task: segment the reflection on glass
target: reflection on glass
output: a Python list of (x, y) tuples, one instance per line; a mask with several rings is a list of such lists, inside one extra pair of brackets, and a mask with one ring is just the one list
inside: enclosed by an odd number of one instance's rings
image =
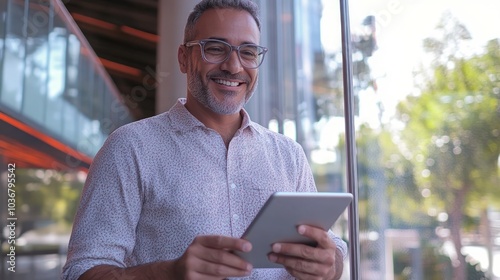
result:
[[(0, 28), (0, 65), (3, 65), (4, 56), (5, 48), (4, 44), (5, 32), (5, 28)], [(7, 17), (7, 2), (3, 0), (0, 4), (0, 22), (5, 22), (5, 18)], [(3, 69), (1, 66), (0, 69), (0, 85), (2, 85)], [(0, 86), (0, 96), (1, 96), (2, 91), (2, 87)]]
[[(126, 109), (119, 99), (115, 89), (109, 78), (102, 69), (96, 57), (65, 20), (65, 16), (53, 1), (30, 1), (27, 9), (21, 2), (11, 0), (6, 3), (9, 13), (2, 13), (7, 33), (1, 37), (4, 48), (1, 63), (0, 106), (16, 111), (20, 114), (16, 117), (38, 125), (51, 136), (77, 149), (79, 146), (86, 147), (78, 152), (93, 157), (110, 131), (132, 120)], [(102, 116), (111, 109), (112, 103), (123, 112), (120, 118), (108, 119), (111, 124), (98, 129), (96, 136), (92, 116)], [(102, 102), (108, 96), (114, 101), (107, 103)], [(87, 132), (91, 126), (92, 132)]]
[[(83, 36), (62, 11), (64, 7), (60, 1), (25, 1), (7, 0), (0, 3), (0, 112), (13, 127), (18, 127), (21, 132), (13, 135), (0, 131), (0, 162), (8, 161), (17, 164), (15, 172), (17, 225), (16, 248), (16, 279), (57, 279), (65, 259), (72, 222), (86, 175), (83, 171), (67, 169), (74, 167), (69, 151), (75, 151), (90, 158), (95, 155), (112, 129), (131, 121), (128, 112), (118, 98), (118, 93), (95, 56), (88, 48)], [(0, 267), (0, 279), (8, 279), (14, 274), (6, 270), (5, 263), (8, 245), (5, 239), (5, 219), (0, 224), (2, 263)], [(45, 142), (55, 149), (24, 142), (23, 132), (28, 132), (36, 142)], [(6, 191), (2, 182), (7, 182), (7, 177), (0, 167), (0, 198), (6, 201)], [(112, 119), (110, 114), (112, 101), (123, 113), (120, 118)], [(65, 171), (33, 169), (31, 165), (58, 167)], [(0, 217), (7, 217), (7, 207), (1, 208)], [(105, 114), (111, 123), (103, 125), (102, 118)], [(22, 150), (23, 155), (16, 154)]]
[(66, 60), (67, 42), (66, 44), (67, 29), (62, 26), (64, 24), (59, 20), (55, 20), (54, 23), (55, 27), (49, 34), (48, 40), (49, 48), (48, 86), (47, 105), (45, 123), (49, 129), (56, 133), (62, 131), (63, 117), (63, 103), (62, 96), (65, 90), (67, 66), (66, 65)]
[[(359, 116), (357, 120), (360, 226), (362, 279), (479, 279), (499, 277), (499, 273), (494, 270), (500, 263), (500, 247), (493, 242), (500, 234), (492, 219), (500, 209), (498, 188), (499, 176), (498, 158), (500, 147), (499, 95), (495, 93), (500, 75), (500, 32), (495, 28), (500, 22), (491, 9), (500, 10), (498, 1), (483, 0), (481, 4), (451, 1), (430, 2), (400, 1), (353, 1), (350, 6), (355, 84), (359, 100)], [(480, 23), (486, 19), (496, 21), (486, 25)], [(371, 46), (377, 47), (368, 52), (362, 50)]]
[(50, 47), (49, 60), (50, 58), (49, 71), (48, 94), (48, 98), (59, 98), (63, 93), (65, 89), (66, 79), (66, 57), (67, 45), (66, 41), (67, 31), (64, 27), (55, 27), (49, 34), (48, 43)]
[[(476, 279), (500, 277), (500, 229), (497, 224), (500, 214), (499, 170), (500, 138), (500, 44), (499, 18), (493, 11), (500, 10), (499, 1), (483, 0), (478, 3), (450, 1), (429, 2), (423, 1), (363, 1), (350, 1), (353, 63), (359, 194), (361, 257), (361, 279)], [(269, 20), (263, 33), (263, 44), (269, 47), (269, 66), (264, 63), (259, 87), (264, 96), (256, 95), (251, 102), (270, 105), (271, 117), (265, 121), (271, 129), (285, 134), (301, 143), (308, 155), (319, 190), (345, 191), (345, 153), (341, 39), (338, 0), (281, 2), (277, 1), (259, 1), (263, 14), (277, 14), (277, 21)], [(344, 237), (346, 227), (335, 229)], [(265, 99), (268, 92), (272, 92), (271, 101)]]
[[(30, 29), (29, 35), (26, 39), (26, 49), (24, 75), (24, 91), (22, 109), (22, 113), (35, 121), (43, 123), (44, 117), (45, 103), (47, 92), (48, 60), (49, 47), (47, 43), (47, 38), (50, 26), (48, 21), (45, 25), (38, 25), (36, 29)], [(27, 22), (35, 20), (35, 14), (49, 14), (48, 8), (42, 5), (34, 4), (28, 13)]]
[[(64, 107), (63, 112), (64, 116), (63, 121), (63, 136), (66, 140), (71, 142), (73, 143), (77, 143), (78, 141), (77, 134), (77, 130), (79, 119), (78, 112), (76, 108), (67, 102), (63, 101)], [(68, 94), (75, 95), (76, 95), (76, 93), (72, 94), (71, 92)]]
[(9, 1), (8, 4), (8, 8), (9, 12), (4, 20), (6, 29), (5, 40), (5, 49), (2, 68), (2, 79), (0, 101), (11, 109), (21, 111), (22, 99), (24, 70), (25, 40), (23, 25), (18, 23), (18, 20), (23, 18), (23, 14), (24, 10), (23, 5), (17, 2)]

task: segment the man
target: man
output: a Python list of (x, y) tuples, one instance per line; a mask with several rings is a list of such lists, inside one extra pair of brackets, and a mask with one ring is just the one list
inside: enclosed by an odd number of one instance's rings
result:
[(93, 162), (84, 188), (69, 247), (68, 260), (63, 272), (63, 279), (222, 279), (244, 277), (248, 279), (338, 279), (342, 272), (342, 265), (346, 252), (346, 244), (330, 232), (307, 226), (300, 226), (297, 231), (319, 242), (317, 248), (295, 244), (274, 244), (269, 260), (285, 265), (285, 269), (256, 269), (230, 251), (251, 251), (252, 244), (239, 238), (268, 197), (275, 191), (316, 191), (311, 171), (303, 151), (297, 143), (281, 135), (270, 131), (252, 122), (243, 107), (253, 93), (257, 80), (259, 67), (267, 50), (259, 45), (260, 27), (255, 4), (246, 0), (205, 0), (197, 5), (189, 17), (185, 31), (185, 43), (179, 47), (178, 58), (181, 71), (187, 74), (188, 88), (186, 99), (181, 99), (168, 112), (121, 127), (111, 134)]

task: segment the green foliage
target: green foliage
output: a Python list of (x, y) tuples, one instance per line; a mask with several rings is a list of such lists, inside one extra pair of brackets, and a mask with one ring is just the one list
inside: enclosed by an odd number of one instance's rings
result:
[(468, 58), (454, 58), (446, 65), (436, 65), (434, 78), (428, 81), (428, 87), (418, 96), (413, 96), (399, 106), (400, 118), (406, 120), (406, 128), (402, 133), (407, 147), (412, 147), (412, 156), (423, 155), (426, 160), (416, 166), (416, 174), (428, 174), (428, 176), (417, 176), (420, 185), (431, 187), (439, 200), (446, 200), (453, 189), (471, 189), (468, 203), (482, 202), (484, 208), (495, 200), (498, 204), (500, 197), (495, 188), (498, 182), (498, 160), (500, 152), (500, 121), (498, 96), (495, 92), (499, 91), (500, 69), (495, 63), (500, 63), (499, 40), (490, 41), (485, 53)]
[(19, 219), (24, 225), (24, 231), (54, 223), (58, 225), (58, 230), (68, 232), (72, 224), (78, 202), (83, 184), (83, 178), (77, 178), (83, 176), (77, 172), (59, 172), (51, 170), (19, 169), (16, 172), (16, 184), (17, 200)]
[[(437, 280), (448, 279), (450, 278), (451, 264), (451, 260), (434, 246), (430, 244), (424, 244), (421, 250), (422, 270), (426, 280)], [(412, 257), (410, 251), (401, 251), (399, 252), (395, 252), (393, 257), (394, 265), (394, 279), (399, 280), (407, 280), (412, 279), (412, 265), (411, 267)]]
[[(424, 41), (424, 48), (435, 57), (429, 69), (423, 70), (420, 78), (424, 80), (420, 94), (410, 97), (398, 107), (399, 118), (405, 123), (405, 129), (401, 131), (402, 147), (407, 153), (407, 157), (413, 159), (415, 180), (420, 189), (427, 194), (421, 205), (423, 211), (435, 213), (446, 212), (449, 218), (445, 226), (449, 228), (456, 251), (461, 252), (461, 233), (465, 229), (472, 231), (478, 224), (480, 214), (493, 205), (500, 205), (500, 192), (498, 192), (499, 175), (500, 131), (500, 40), (491, 40), (486, 46), (483, 52), (473, 54), (462, 51), (461, 44), (470, 37), (465, 27), (447, 15), (437, 29), (442, 33), (442, 38), (432, 38)], [(466, 259), (458, 257), (463, 266), (454, 268), (454, 276), (463, 275), (467, 268), (464, 263)]]
[[(357, 132), (357, 152), (359, 196), (359, 215), (361, 231), (375, 231), (379, 229), (392, 228), (428, 228), (436, 225), (436, 220), (422, 211), (422, 204), (423, 198), (414, 178), (414, 163), (402, 154), (397, 144), (398, 141), (390, 131), (384, 130), (378, 131), (362, 125)], [(384, 221), (385, 216), (391, 217)]]
[[(479, 225), (481, 221), (480, 217), (488, 207), (495, 206), (500, 207), (499, 176), (500, 134), (500, 39), (488, 42), (482, 52), (471, 53), (463, 51), (462, 44), (471, 37), (465, 27), (447, 14), (438, 27), (441, 37), (424, 40), (424, 48), (433, 56), (434, 60), (415, 77), (419, 79), (420, 93), (409, 97), (398, 105), (396, 118), (404, 124), (404, 128), (397, 132), (384, 130), (378, 131), (363, 125), (357, 132), (357, 152), (358, 168), (360, 229), (363, 233), (386, 228), (418, 228), (421, 235), (430, 240), (437, 240), (436, 231), (438, 227), (448, 229), (453, 238), (455, 249), (460, 253), (460, 232), (480, 233)], [(429, 246), (422, 249), (426, 279), (450, 279), (456, 275), (464, 275), (466, 268), (471, 279), (483, 279), (484, 273), (470, 264), (457, 269), (451, 266), (449, 258), (437, 250), (438, 246)], [(399, 279), (408, 279), (411, 272), (404, 254), (395, 256), (395, 264), (398, 268)], [(390, 216), (388, 223), (378, 216), (385, 214)]]
[[(452, 277), (451, 273), (452, 267), (450, 258), (438, 250), (435, 246), (429, 244), (425, 244), (421, 252), (422, 256), (420, 256), (423, 261), (422, 268), (426, 280), (434, 280), (451, 279)], [(411, 264), (412, 258), (410, 252), (406, 251), (394, 253), (394, 280), (406, 280), (413, 279), (412, 274), (413, 273)], [(474, 280), (486, 280), (487, 278), (484, 271), (481, 268), (474, 260), (467, 256), (466, 255), (467, 266), (467, 279)]]

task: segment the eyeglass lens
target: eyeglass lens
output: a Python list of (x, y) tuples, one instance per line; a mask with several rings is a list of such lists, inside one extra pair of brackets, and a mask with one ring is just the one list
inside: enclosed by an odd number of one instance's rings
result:
[[(232, 48), (229, 44), (223, 42), (215, 41), (205, 41), (203, 48), (204, 54), (207, 61), (211, 63), (220, 63), (226, 60), (230, 55)], [(255, 68), (259, 66), (262, 60), (264, 50), (262, 47), (250, 44), (244, 44), (238, 47), (240, 61), (244, 67)]]

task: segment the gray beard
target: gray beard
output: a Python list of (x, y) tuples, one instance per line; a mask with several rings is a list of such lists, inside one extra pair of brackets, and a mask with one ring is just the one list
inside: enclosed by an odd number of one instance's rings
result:
[[(256, 85), (255, 83), (253, 88), (246, 92), (245, 99), (238, 103), (228, 102), (220, 102), (215, 98), (213, 94), (208, 87), (209, 86), (203, 84), (201, 75), (192, 70), (194, 68), (190, 67), (189, 74), (190, 80), (188, 77), (188, 89), (192, 96), (199, 102), (204, 106), (209, 109), (215, 113), (223, 115), (227, 115), (239, 113), (240, 111), (252, 96)], [(229, 97), (232, 97), (238, 93), (231, 91), (227, 91), (223, 94)]]

